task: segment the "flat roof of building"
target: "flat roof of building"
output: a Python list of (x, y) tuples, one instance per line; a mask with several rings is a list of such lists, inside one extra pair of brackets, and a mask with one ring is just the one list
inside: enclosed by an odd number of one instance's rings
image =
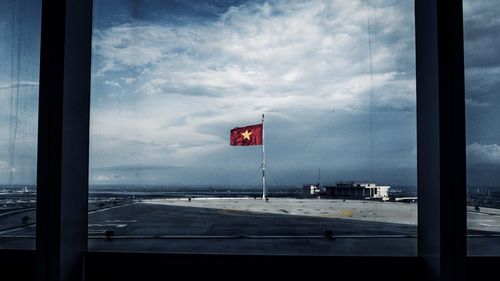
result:
[[(190, 201), (183, 199), (156, 199), (105, 208), (89, 212), (89, 248), (93, 250), (214, 253), (339, 255), (416, 255), (417, 215), (417, 204), (353, 200), (270, 198), (269, 202), (258, 199), (226, 199), (212, 198), (203, 200), (196, 198)], [(481, 207), (479, 212), (472, 207), (468, 209), (468, 226), (474, 253), (493, 253), (500, 250), (490, 245), (500, 239), (500, 210)], [(17, 248), (34, 247), (35, 224), (0, 230), (0, 248)], [(27, 210), (0, 217), (0, 225), (5, 225), (10, 221), (19, 223), (22, 217), (28, 215), (34, 217), (34, 210)], [(106, 230), (113, 230), (115, 239), (105, 240)], [(334, 236), (334, 240), (324, 239), (327, 229)]]

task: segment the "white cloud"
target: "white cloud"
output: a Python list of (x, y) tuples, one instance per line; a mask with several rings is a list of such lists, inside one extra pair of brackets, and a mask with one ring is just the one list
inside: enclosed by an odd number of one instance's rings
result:
[(9, 170), (9, 166), (10, 167), (6, 162), (2, 161), (0, 161), (0, 171), (4, 171)]
[(490, 103), (484, 102), (480, 102), (475, 100), (471, 98), (466, 98), (465, 102), (468, 107), (487, 107), (491, 105)]
[(117, 82), (111, 81), (106, 80), (105, 82), (104, 80), (104, 84), (111, 86), (112, 86), (116, 87), (121, 88), (121, 84)]
[[(140, 25), (126, 24), (94, 32), (94, 50), (99, 66), (95, 78), (106, 73), (134, 69), (138, 72), (148, 69), (147, 73), (136, 76), (137, 86), (131, 88), (136, 94), (151, 95), (167, 95), (171, 94), (223, 96), (237, 99), (244, 95), (267, 98), (268, 107), (274, 106), (273, 100), (280, 101), (282, 96), (295, 96), (298, 105), (312, 96), (333, 102), (333, 106), (339, 108), (363, 106), (370, 86), (368, 60), (368, 43), (366, 10), (362, 1), (294, 1), (277, 1), (273, 4), (251, 4), (231, 8), (216, 21), (206, 24), (190, 24), (181, 26), (163, 25), (153, 23)], [(375, 90), (388, 83), (397, 83), (401, 80), (393, 75), (402, 67), (397, 64), (404, 57), (412, 56), (413, 44), (411, 28), (405, 27), (406, 18), (397, 5), (381, 8), (373, 8), (371, 12), (374, 80), (373, 86)], [(414, 105), (414, 97), (400, 99), (401, 91), (394, 91), (382, 93), (391, 97), (378, 99), (383, 106), (399, 107), (392, 97), (406, 104)], [(305, 104), (314, 109), (318, 104)], [(408, 84), (414, 84), (413, 77), (408, 80)], [(113, 85), (124, 82), (119, 78)], [(390, 36), (400, 38), (388, 40)], [(107, 84), (113, 83), (106, 79)]]
[(35, 88), (39, 86), (39, 83), (34, 81), (18, 81), (20, 82), (12, 83), (4, 82), (0, 82), (0, 90), (10, 89), (20, 87), (20, 88), (31, 87), (35, 87)]
[(15, 167), (11, 167), (8, 162), (2, 161), (0, 159), (0, 172), (9, 173), (15, 173), (16, 171)]
[[(397, 1), (379, 3), (367, 13), (365, 1), (276, 1), (260, 4), (252, 3), (230, 8), (215, 20), (178, 25), (155, 22), (128, 23), (93, 31), (93, 95), (91, 131), (92, 150), (91, 161), (102, 166), (123, 162), (135, 162), (152, 164), (173, 163), (195, 164), (202, 157), (215, 154), (227, 148), (227, 133), (230, 128), (258, 122), (261, 112), (276, 120), (285, 120), (295, 125), (294, 134), (306, 129), (304, 124), (322, 122), (326, 125), (344, 120), (317, 120), (318, 113), (355, 114), (366, 114), (370, 105), (392, 110), (415, 107), (415, 99), (413, 14)], [(372, 74), (370, 73), (367, 16), (370, 16)], [(122, 153), (113, 157), (107, 156), (119, 148)]]
[(485, 144), (473, 143), (468, 145), (467, 146), (467, 154), (469, 163), (474, 164), (500, 164), (500, 146), (496, 144)]
[(101, 175), (96, 175), (92, 176), (92, 180), (95, 182), (99, 183), (100, 182), (107, 182), (112, 181), (123, 180), (127, 178), (123, 176), (118, 176), (113, 174), (107, 175), (103, 175), (99, 174)]

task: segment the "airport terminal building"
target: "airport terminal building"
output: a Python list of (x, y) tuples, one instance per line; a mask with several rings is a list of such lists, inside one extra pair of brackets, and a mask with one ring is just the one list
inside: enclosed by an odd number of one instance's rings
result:
[(327, 197), (336, 198), (363, 199), (378, 199), (384, 201), (389, 200), (389, 192), (390, 186), (379, 186), (374, 183), (354, 182), (351, 181), (347, 182), (338, 182), (334, 185), (324, 185), (326, 195)]

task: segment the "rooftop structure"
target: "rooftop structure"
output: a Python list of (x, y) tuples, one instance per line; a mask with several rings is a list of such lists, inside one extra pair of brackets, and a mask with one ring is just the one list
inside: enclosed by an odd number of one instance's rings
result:
[(302, 189), (303, 191), (303, 195), (306, 197), (313, 197), (318, 196), (321, 194), (322, 190), (319, 183), (315, 183), (317, 184), (305, 184)]
[(384, 201), (389, 201), (389, 192), (390, 186), (379, 186), (374, 183), (360, 182), (356, 182), (350, 181), (346, 182), (342, 181), (343, 182), (338, 182), (334, 185), (325, 185), (326, 197), (337, 198), (364, 199), (378, 199)]

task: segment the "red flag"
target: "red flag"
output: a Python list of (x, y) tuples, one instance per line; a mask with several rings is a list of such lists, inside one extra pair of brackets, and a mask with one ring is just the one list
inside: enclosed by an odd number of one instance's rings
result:
[(244, 127), (237, 127), (232, 129), (230, 133), (230, 145), (235, 146), (243, 146), (258, 145), (262, 145), (262, 130), (263, 124), (258, 124), (256, 125), (252, 125)]

